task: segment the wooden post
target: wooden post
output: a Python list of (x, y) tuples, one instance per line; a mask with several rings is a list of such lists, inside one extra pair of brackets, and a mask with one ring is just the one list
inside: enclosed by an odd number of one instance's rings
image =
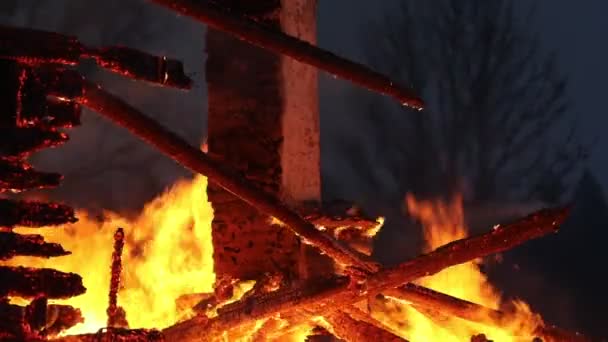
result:
[[(209, 104), (208, 115), (208, 141), (209, 153), (243, 172), (249, 180), (295, 207), (302, 201), (320, 201), (320, 160), (317, 71), (296, 61), (253, 46), (224, 33), (210, 29), (207, 34), (207, 59), (206, 72)], [(270, 224), (271, 219), (237, 198), (216, 186), (209, 185), (209, 197), (214, 209), (213, 234), (215, 269), (218, 276), (226, 275), (243, 279), (256, 279), (265, 272), (282, 272), (298, 278), (307, 277), (309, 252), (290, 231)], [(252, 17), (264, 24), (312, 43), (316, 42), (316, 0), (232, 0), (224, 3), (232, 12)]]

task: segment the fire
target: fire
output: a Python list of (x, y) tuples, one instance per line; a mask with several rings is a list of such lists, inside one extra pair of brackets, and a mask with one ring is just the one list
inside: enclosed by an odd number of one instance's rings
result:
[[(213, 211), (206, 194), (207, 181), (205, 177), (199, 176), (189, 181), (180, 181), (148, 204), (138, 216), (131, 219), (107, 212), (104, 219), (94, 218), (84, 211), (79, 212), (79, 223), (40, 231), (48, 241), (61, 243), (73, 255), (47, 260), (20, 257), (10, 260), (11, 264), (53, 268), (82, 275), (87, 293), (63, 302), (81, 309), (86, 322), (71, 329), (65, 334), (74, 334), (95, 332), (106, 326), (113, 234), (117, 227), (124, 228), (126, 235), (121, 286), (117, 303), (126, 311), (127, 319), (131, 328), (165, 328), (192, 315), (191, 309), (200, 297), (214, 292), (213, 249), (211, 238), (211, 225)], [(473, 323), (436, 312), (416, 308), (403, 301), (393, 298), (381, 306), (370, 304), (374, 317), (383, 322), (394, 332), (412, 341), (468, 341), (471, 337), (482, 333), (494, 341), (528, 341), (542, 321), (525, 303), (517, 301), (510, 303), (514, 308), (499, 328)], [(505, 307), (501, 296), (479, 269), (480, 259), (470, 263), (456, 266), (419, 281), (420, 285), (494, 309)], [(449, 203), (419, 201), (410, 195), (405, 200), (409, 212), (423, 223), (427, 250), (431, 250), (467, 236), (461, 199), (458, 195)], [(249, 341), (262, 334), (263, 338), (294, 341), (304, 341), (313, 328), (312, 323), (332, 329), (320, 316), (306, 324), (285, 329), (286, 322), (278, 316), (269, 320), (261, 320), (226, 334), (225, 340)], [(239, 299), (255, 285), (254, 281), (241, 281), (234, 285), (234, 297), (226, 303)], [(378, 218), (378, 228), (372, 230), (371, 236), (382, 226), (383, 218)], [(283, 224), (278, 220), (271, 218), (270, 224)], [(212, 317), (218, 314), (212, 311), (207, 313)]]
[(215, 276), (213, 269), (213, 247), (211, 239), (211, 224), (213, 212), (206, 193), (207, 178), (200, 176), (190, 181), (178, 182), (164, 193), (146, 205), (140, 215), (131, 220), (113, 213), (106, 213), (104, 220), (92, 217), (84, 211), (78, 212), (79, 222), (68, 226), (41, 230), (47, 241), (60, 243), (73, 255), (47, 260), (21, 257), (10, 260), (11, 264), (39, 267), (50, 267), (63, 271), (80, 274), (87, 289), (85, 294), (63, 302), (81, 309), (86, 323), (73, 327), (67, 334), (94, 332), (107, 325), (107, 311), (113, 236), (116, 227), (123, 227), (126, 234), (126, 242), (123, 254), (123, 268), (118, 303), (125, 311), (131, 328), (165, 328), (184, 318), (189, 313), (177, 308), (176, 299), (182, 295), (197, 293), (212, 293)]
[[(532, 340), (535, 330), (542, 322), (540, 318), (532, 312), (526, 303), (519, 301), (508, 303), (514, 308), (500, 328), (481, 325), (438, 313), (415, 309), (406, 303), (393, 298), (393, 302), (382, 308), (383, 312), (375, 312), (375, 316), (412, 341), (469, 341), (472, 336), (483, 334), (489, 339), (496, 341), (511, 341)], [(421, 221), (427, 249), (432, 250), (453, 241), (467, 237), (461, 196), (455, 196), (451, 202), (446, 204), (432, 201), (419, 201), (409, 194), (406, 199), (406, 205), (410, 214)], [(458, 265), (447, 269), (435, 275), (421, 279), (417, 283), (423, 286), (497, 310), (504, 305), (501, 295), (488, 281), (487, 277), (479, 270), (481, 259), (470, 263)]]

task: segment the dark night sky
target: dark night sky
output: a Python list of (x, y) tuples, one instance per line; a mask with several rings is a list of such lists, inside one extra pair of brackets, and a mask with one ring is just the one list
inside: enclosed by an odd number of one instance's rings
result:
[[(608, 36), (608, 22), (606, 18), (608, 11), (608, 2), (601, 0), (588, 0), (581, 2), (562, 0), (537, 0), (537, 22), (529, 25), (538, 29), (542, 43), (557, 53), (564, 72), (570, 79), (570, 89), (572, 104), (572, 114), (579, 117), (582, 137), (597, 137), (598, 141), (589, 160), (589, 166), (601, 182), (604, 188), (608, 190), (608, 155), (604, 152), (608, 145), (608, 140), (603, 133), (608, 125), (608, 118), (604, 100), (607, 95), (606, 80), (608, 76), (608, 44), (605, 43)], [(365, 24), (370, 21), (381, 20), (384, 12), (397, 4), (398, 0), (369, 1), (365, 0), (335, 0), (320, 2), (319, 17), (319, 44), (323, 47), (357, 60), (363, 60), (364, 53), (358, 35), (365, 31)], [(338, 95), (344, 88), (335, 89), (334, 99), (348, 101)]]

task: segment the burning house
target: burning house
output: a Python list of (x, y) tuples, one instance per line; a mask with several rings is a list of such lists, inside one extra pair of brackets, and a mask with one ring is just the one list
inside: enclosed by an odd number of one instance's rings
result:
[[(0, 64), (4, 92), (0, 147), (0, 186), (4, 194), (60, 186), (61, 175), (34, 170), (25, 159), (35, 151), (60, 145), (68, 139), (65, 129), (79, 126), (81, 106), (89, 107), (198, 175), (192, 181), (179, 183), (147, 205), (139, 217), (130, 220), (111, 214), (103, 222), (59, 203), (25, 201), (7, 197), (0, 200), (0, 251), (1, 341), (299, 341), (323, 339), (354, 341), (426, 341), (430, 340), (499, 341), (586, 341), (586, 337), (548, 325), (523, 302), (504, 302), (479, 271), (475, 260), (555, 232), (567, 215), (568, 208), (543, 209), (513, 222), (494, 226), (487, 233), (467, 238), (459, 198), (446, 205), (407, 199), (408, 210), (424, 223), (429, 252), (394, 267), (384, 269), (370, 258), (373, 238), (382, 225), (382, 218), (369, 218), (351, 203), (325, 203), (321, 197), (317, 68), (398, 100), (402, 104), (422, 111), (423, 103), (414, 92), (373, 71), (316, 47), (316, 1), (310, 0), (209, 1), (153, 0), (156, 4), (207, 24), (208, 139), (204, 149), (192, 146), (124, 101), (70, 69), (82, 59), (92, 59), (98, 66), (136, 80), (186, 90), (192, 85), (180, 62), (124, 47), (89, 47), (74, 37), (22, 28), (0, 27)], [(457, 282), (461, 288), (446, 287)]]

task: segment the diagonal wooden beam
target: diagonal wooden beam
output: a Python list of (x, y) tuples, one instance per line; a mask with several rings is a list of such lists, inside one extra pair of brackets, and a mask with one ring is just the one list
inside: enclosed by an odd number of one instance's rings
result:
[(365, 272), (376, 272), (380, 267), (370, 259), (359, 254), (331, 237), (316, 229), (315, 226), (287, 207), (275, 197), (253, 186), (242, 177), (239, 173), (212, 159), (199, 149), (192, 146), (179, 136), (165, 128), (156, 121), (148, 117), (121, 99), (105, 91), (100, 86), (83, 80), (84, 95), (76, 101), (100, 114), (156, 148), (161, 152), (192, 171), (208, 177), (210, 181), (217, 184), (261, 211), (278, 219), (306, 242), (345, 266), (357, 268)]
[(349, 81), (376, 92), (393, 97), (402, 104), (418, 110), (423, 109), (423, 101), (411, 90), (400, 85), (395, 81), (358, 63), (348, 60), (296, 38), (265, 26), (246, 17), (237, 16), (208, 0), (149, 0), (152, 2), (203, 23), (214, 29), (226, 32), (252, 44), (279, 54), (285, 55), (303, 63), (308, 64), (338, 77)]

